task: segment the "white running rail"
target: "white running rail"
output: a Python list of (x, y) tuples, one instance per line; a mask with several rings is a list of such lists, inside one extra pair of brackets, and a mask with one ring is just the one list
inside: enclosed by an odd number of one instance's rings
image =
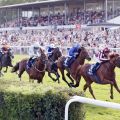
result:
[(99, 106), (104, 107), (116, 109), (119, 109), (120, 111), (120, 104), (116, 103), (103, 101), (97, 100), (92, 99), (78, 96), (74, 96), (66, 103), (65, 110), (65, 120), (68, 120), (68, 113), (69, 105), (74, 102), (77, 102), (90, 104)]

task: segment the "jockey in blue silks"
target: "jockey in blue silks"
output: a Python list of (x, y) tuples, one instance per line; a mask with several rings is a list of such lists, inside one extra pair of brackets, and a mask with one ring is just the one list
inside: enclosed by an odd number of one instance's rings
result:
[(74, 44), (72, 48), (69, 49), (68, 56), (64, 63), (66, 64), (63, 64), (67, 67), (71, 67), (70, 66), (74, 61), (79, 53), (78, 53), (80, 49), (81, 48), (79, 44), (77, 43), (78, 44)]
[(48, 57), (49, 58), (52, 56), (54, 48), (56, 47), (54, 46), (56, 45), (52, 44), (48, 47), (47, 51)]

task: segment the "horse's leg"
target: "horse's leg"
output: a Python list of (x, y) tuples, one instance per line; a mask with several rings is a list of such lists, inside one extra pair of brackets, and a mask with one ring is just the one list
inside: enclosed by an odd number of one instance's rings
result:
[(73, 83), (72, 87), (79, 87), (79, 84), (81, 79), (81, 75), (78, 75), (76, 79), (75, 78), (76, 84), (74, 85)]
[(42, 83), (42, 80), (40, 79), (36, 81), (38, 82), (36, 83)]
[(50, 72), (48, 72), (48, 76), (54, 81), (56, 81), (56, 79), (52, 77)]
[(67, 74), (66, 74), (71, 81), (71, 83), (69, 84), (74, 85), (74, 81), (71, 76), (69, 71)]
[(5, 71), (3, 72), (6, 73), (8, 69), (8, 66), (7, 66)]
[(85, 83), (83, 90), (85, 93), (88, 87), (87, 83), (86, 85)]
[(95, 99), (96, 99), (93, 92), (91, 85), (87, 86), (89, 87), (89, 91), (93, 97)]
[(119, 89), (117, 84), (116, 81), (117, 80), (115, 80), (113, 85), (118, 92), (120, 93), (120, 89)]
[(110, 94), (111, 92), (110, 98), (113, 99), (113, 85), (111, 85)]
[(64, 69), (60, 68), (59, 69), (62, 75), (62, 79), (66, 82), (69, 87), (72, 87), (66, 80), (64, 73)]
[(3, 76), (5, 75), (2, 73), (2, 65), (0, 65), (0, 77)]
[(58, 79), (58, 83), (60, 83), (60, 79), (59, 81), (60, 76), (58, 72), (58, 71), (55, 72), (56, 76), (56, 82)]

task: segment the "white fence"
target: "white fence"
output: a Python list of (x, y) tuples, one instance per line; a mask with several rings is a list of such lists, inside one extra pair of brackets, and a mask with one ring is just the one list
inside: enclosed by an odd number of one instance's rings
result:
[(103, 101), (97, 100), (92, 99), (78, 96), (75, 96), (71, 98), (67, 103), (65, 107), (65, 120), (68, 120), (68, 110), (71, 103), (76, 102), (85, 103), (99, 106), (104, 107), (118, 109), (120, 110), (120, 104), (116, 103)]

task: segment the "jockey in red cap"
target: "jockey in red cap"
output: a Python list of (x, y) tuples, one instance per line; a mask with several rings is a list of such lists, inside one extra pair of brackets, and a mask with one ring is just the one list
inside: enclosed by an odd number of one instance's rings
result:
[(10, 48), (10, 45), (6, 42), (4, 43), (2, 43), (2, 47), (1, 50), (2, 54), (7, 53)]

